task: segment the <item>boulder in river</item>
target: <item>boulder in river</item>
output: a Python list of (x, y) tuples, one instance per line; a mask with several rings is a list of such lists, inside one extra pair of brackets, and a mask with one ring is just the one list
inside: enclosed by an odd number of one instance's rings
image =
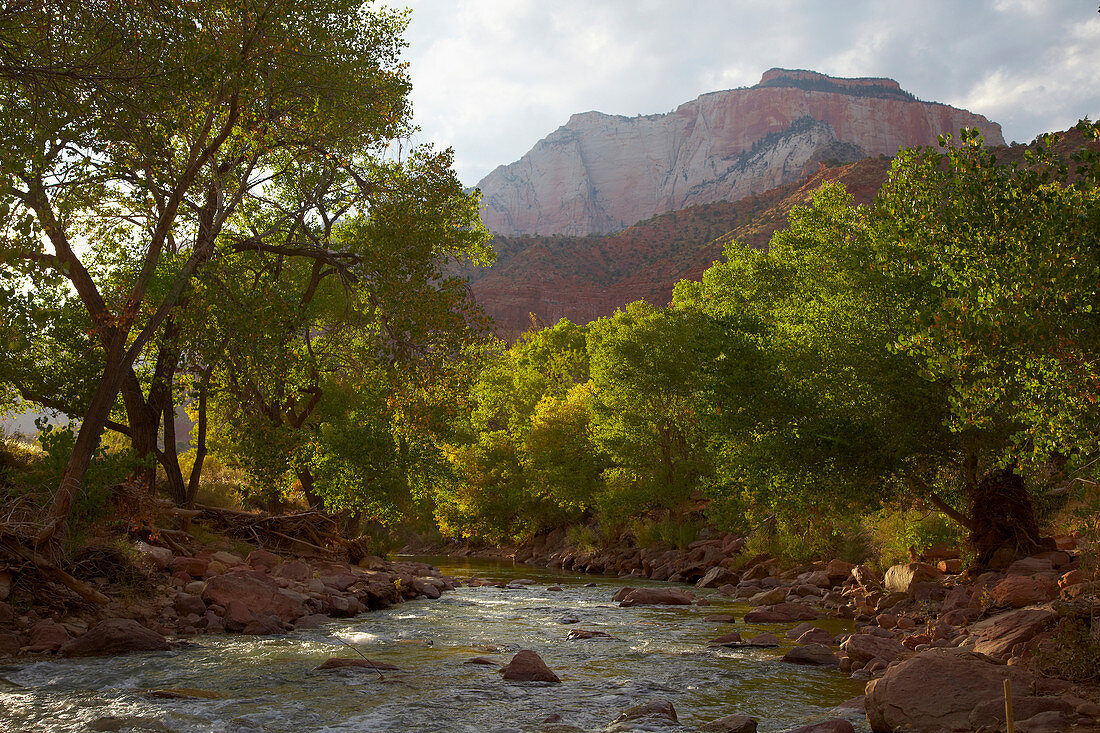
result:
[(782, 657), (782, 661), (791, 663), (818, 666), (839, 666), (839, 658), (830, 648), (822, 644), (810, 644), (792, 648)]
[(608, 633), (596, 630), (574, 629), (569, 632), (567, 636), (567, 640), (584, 640), (598, 638), (616, 639)]
[(71, 639), (71, 635), (63, 626), (52, 619), (43, 619), (32, 626), (28, 634), (28, 652), (52, 652), (57, 650)]
[(163, 635), (142, 626), (132, 619), (112, 618), (100, 623), (81, 636), (63, 645), (60, 650), (63, 655), (72, 656), (83, 656), (117, 654), (135, 651), (163, 651), (171, 648)]
[(632, 707), (622, 712), (607, 729), (608, 733), (623, 731), (630, 731), (638, 729), (649, 730), (654, 727), (677, 726), (679, 722), (672, 702), (665, 699), (656, 699), (649, 702)]
[(775, 605), (756, 608), (745, 615), (744, 623), (778, 623), (819, 619), (823, 614), (810, 606), (800, 603), (780, 603)]
[(697, 730), (709, 733), (756, 733), (757, 729), (757, 722), (754, 718), (744, 715), (728, 715), (701, 725)]
[[(243, 616), (246, 610), (254, 618), (259, 619), (273, 614), (284, 622), (291, 622), (307, 613), (307, 608), (299, 599), (280, 589), (275, 585), (244, 574), (231, 573), (217, 576), (208, 580), (202, 594), (202, 599), (209, 605), (220, 605), (229, 609), (231, 603), (240, 609), (237, 614)], [(253, 619), (240, 618), (241, 627)], [(260, 551), (254, 551), (250, 557)]]
[(560, 678), (550, 670), (538, 654), (530, 650), (519, 650), (510, 662), (500, 670), (504, 679), (514, 681), (536, 681), (560, 683)]
[(1018, 667), (999, 664), (984, 655), (961, 649), (934, 648), (898, 663), (887, 669), (882, 677), (868, 682), (866, 703), (868, 723), (876, 733), (901, 729), (935, 731), (970, 730), (969, 716), (979, 705), (992, 700), (1003, 700), (1005, 678), (1012, 680), (1013, 698), (1026, 694), (1032, 679), (1030, 675)]
[(626, 595), (620, 603), (620, 607), (630, 607), (638, 605), (690, 605), (693, 599), (678, 588), (642, 588), (635, 589)]
[(874, 659), (880, 659), (890, 662), (912, 653), (909, 649), (896, 639), (870, 634), (852, 634), (841, 646), (853, 663), (864, 664)]
[(345, 668), (359, 668), (380, 671), (400, 671), (400, 668), (389, 663), (364, 658), (352, 657), (332, 657), (327, 660), (316, 668), (316, 670), (325, 670)]
[(855, 729), (851, 722), (842, 718), (833, 718), (830, 719), (784, 731), (783, 733), (855, 733)]

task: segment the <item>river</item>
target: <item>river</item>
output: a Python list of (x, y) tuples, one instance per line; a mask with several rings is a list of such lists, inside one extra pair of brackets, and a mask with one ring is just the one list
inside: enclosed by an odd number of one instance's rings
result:
[[(619, 608), (610, 598), (627, 580), (558, 572), (486, 561), (418, 557), (450, 575), (504, 581), (526, 578), (536, 582), (521, 589), (462, 587), (436, 600), (423, 599), (280, 637), (221, 635), (189, 637), (190, 644), (172, 651), (87, 659), (56, 659), (0, 667), (0, 726), (13, 731), (157, 730), (186, 732), (439, 731), (538, 731), (549, 715), (586, 730), (602, 730), (624, 709), (659, 697), (673, 701), (684, 731), (727, 714), (748, 714), (760, 720), (760, 732), (778, 731), (824, 717), (843, 716), (867, 731), (865, 720), (851, 710), (829, 712), (837, 703), (862, 693), (863, 685), (836, 671), (779, 662), (783, 649), (708, 649), (705, 641), (735, 629), (745, 637), (768, 630), (782, 637), (787, 625), (718, 624), (702, 620), (711, 613), (744, 613), (749, 607), (707, 591), (712, 606)], [(479, 655), (506, 663), (516, 650), (533, 648), (562, 679), (562, 684), (503, 682), (495, 667), (464, 663)], [(339, 638), (371, 659), (397, 665), (402, 671), (314, 670), (327, 657), (356, 655)], [(183, 688), (209, 697), (170, 699), (150, 696), (148, 691)], [(615, 639), (565, 640), (570, 629), (603, 630)], [(843, 621), (825, 620), (817, 624), (835, 633), (852, 630)], [(630, 585), (666, 585), (632, 578)], [(572, 615), (579, 623), (563, 624)]]

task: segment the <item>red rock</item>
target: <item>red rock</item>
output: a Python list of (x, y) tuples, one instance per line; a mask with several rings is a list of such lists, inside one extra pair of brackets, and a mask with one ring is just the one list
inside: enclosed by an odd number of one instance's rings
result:
[(236, 608), (244, 608), (255, 618), (262, 618), (270, 614), (277, 615), (282, 622), (291, 622), (307, 613), (305, 605), (285, 591), (281, 591), (273, 585), (249, 576), (235, 573), (213, 577), (207, 582), (201, 598), (209, 605), (216, 604), (229, 609), (231, 603), (238, 604)]
[(623, 587), (616, 592), (612, 598), (612, 602), (620, 602), (626, 598), (629, 594), (637, 589), (634, 587)]
[(1018, 560), (1010, 564), (1006, 570), (1006, 575), (1022, 575), (1049, 574), (1054, 572), (1054, 566), (1050, 559), (1036, 556), (1032, 556)]
[(702, 588), (717, 587), (730, 583), (735, 583), (738, 579), (738, 575), (724, 567), (716, 566), (708, 570), (706, 574), (696, 583), (696, 587)]
[(744, 623), (777, 623), (810, 620), (821, 618), (823, 614), (808, 605), (792, 602), (757, 608), (746, 614), (744, 618)]
[[(1075, 713), (1075, 706), (1070, 702), (1060, 697), (1046, 696), (1029, 696), (1017, 697), (1013, 695), (1013, 716), (1020, 731), (1032, 731), (1031, 727), (1021, 723), (1043, 713), (1058, 712), (1069, 715)], [(977, 705), (969, 716), (970, 724), (975, 730), (984, 725), (1004, 726), (1006, 715), (1003, 699), (993, 699)], [(1069, 727), (1064, 726), (1053, 730), (1064, 731)]]
[(547, 667), (545, 663), (538, 654), (530, 650), (520, 650), (501, 670), (504, 679), (515, 681), (527, 681), (560, 682), (560, 678)]
[(313, 569), (305, 563), (297, 560), (291, 560), (283, 563), (278, 564), (272, 572), (272, 575), (296, 581), (305, 581), (309, 579), (313, 576)]
[(1080, 584), (1088, 581), (1090, 577), (1086, 571), (1080, 568), (1078, 568), (1065, 573), (1058, 580), (1059, 587), (1064, 589), (1069, 586)]
[(245, 625), (241, 633), (247, 635), (272, 635), (284, 633), (285, 627), (278, 617), (274, 615), (269, 615), (263, 618), (252, 620)]
[(812, 628), (798, 637), (796, 643), (803, 645), (816, 644), (831, 645), (835, 643), (835, 637), (829, 632), (823, 629), (817, 628)]
[(345, 668), (360, 668), (369, 670), (394, 671), (400, 671), (400, 667), (384, 662), (357, 657), (344, 658), (334, 657), (327, 660), (316, 668), (318, 670), (325, 670)]
[(200, 557), (194, 557), (176, 556), (168, 563), (168, 569), (174, 573), (185, 573), (192, 578), (202, 578), (206, 576), (209, 564), (209, 559)]
[(479, 656), (466, 660), (464, 664), (494, 666), (502, 666), (500, 662), (487, 657)]
[(952, 558), (939, 561), (937, 564), (937, 568), (941, 573), (950, 574), (957, 574), (962, 570), (963, 566), (962, 560), (958, 558)]
[(51, 619), (43, 619), (32, 626), (28, 634), (28, 652), (50, 652), (57, 651), (64, 644), (71, 640), (71, 634), (62, 626)]
[(970, 588), (964, 585), (960, 585), (949, 590), (941, 606), (941, 610), (945, 612), (963, 608), (968, 608), (972, 606), (972, 592)]
[(857, 566), (839, 559), (832, 559), (826, 566), (825, 571), (834, 586), (841, 583), (851, 576), (851, 572)]
[(19, 634), (12, 632), (0, 632), (0, 656), (12, 656), (16, 655), (24, 644), (24, 638)]
[(798, 664), (821, 666), (838, 666), (840, 662), (836, 654), (828, 647), (822, 644), (810, 644), (802, 646), (798, 646), (791, 649), (782, 657), (782, 661)]
[(763, 633), (746, 640), (744, 643), (748, 645), (762, 647), (774, 647), (779, 646), (780, 640), (776, 635), (769, 633)]
[(957, 731), (972, 730), (969, 721), (970, 713), (981, 704), (991, 700), (1003, 700), (1003, 682), (1006, 677), (1012, 679), (1013, 694), (1026, 692), (1031, 682), (1031, 675), (1018, 668), (996, 664), (979, 654), (960, 649), (931, 649), (889, 667), (881, 678), (871, 681), (867, 687), (867, 719), (873, 731), (913, 730), (918, 731)]
[(771, 606), (785, 602), (788, 594), (788, 587), (777, 587), (759, 592), (748, 599), (749, 604), (755, 606)]
[(164, 651), (170, 649), (170, 645), (162, 635), (145, 627), (130, 619), (114, 618), (102, 622), (79, 637), (64, 644), (60, 650), (62, 654), (69, 656), (111, 655), (134, 651)]
[[(673, 705), (669, 700), (658, 699), (640, 705), (634, 706), (624, 711), (615, 719), (607, 730), (611, 731), (628, 730), (633, 730), (637, 724), (648, 730), (655, 726), (677, 725), (679, 722)], [(623, 728), (623, 724), (634, 724)], [(639, 724), (635, 721), (644, 721)]]
[(1044, 603), (1057, 597), (1059, 592), (1058, 586), (1052, 579), (1042, 576), (1010, 575), (992, 589), (990, 596), (995, 604), (1015, 608)]
[(707, 622), (724, 623), (735, 623), (736, 619), (734, 615), (730, 614), (712, 614), (705, 617), (703, 620)]
[(265, 550), (260, 549), (252, 551), (248, 556), (247, 564), (255, 568), (269, 571), (281, 562), (282, 560), (279, 556)]
[(1048, 609), (1025, 609), (1009, 612), (982, 622), (971, 627), (971, 637), (976, 640), (974, 651), (1005, 661), (1011, 655), (1013, 647), (1017, 644), (1029, 641), (1053, 622), (1057, 614)]
[(925, 563), (911, 562), (912, 563), (895, 565), (888, 569), (883, 583), (889, 592), (908, 593), (913, 584), (923, 581), (935, 581), (940, 579), (942, 575), (939, 570)]
[(150, 545), (144, 542), (139, 541), (134, 543), (134, 548), (139, 555), (151, 565), (160, 570), (166, 569), (174, 557), (172, 551), (166, 548)]
[(206, 610), (206, 605), (200, 596), (186, 593), (178, 593), (173, 600), (173, 606), (177, 612), (182, 617), (191, 614), (202, 616)]
[(755, 719), (745, 715), (729, 715), (706, 723), (698, 727), (699, 731), (707, 733), (756, 733), (757, 729), (757, 722)]
[(833, 718), (816, 723), (787, 730), (782, 733), (855, 733), (855, 728), (849, 721), (841, 718)]
[(14, 609), (8, 604), (6, 602), (0, 601), (0, 626), (11, 626), (15, 621), (16, 615)]
[(633, 590), (625, 596), (620, 603), (620, 607), (630, 607), (638, 605), (691, 605), (692, 599), (685, 592), (675, 588), (644, 588)]
[(876, 658), (891, 662), (909, 654), (910, 650), (895, 639), (866, 634), (852, 634), (840, 647), (854, 663), (866, 663)]
[(713, 639), (708, 642), (709, 645), (721, 645), (731, 643), (740, 643), (742, 639), (740, 632), (732, 632), (720, 636)]

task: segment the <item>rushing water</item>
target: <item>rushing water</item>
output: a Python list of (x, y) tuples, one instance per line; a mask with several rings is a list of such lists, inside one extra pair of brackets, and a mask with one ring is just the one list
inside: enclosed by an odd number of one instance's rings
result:
[[(281, 637), (210, 636), (190, 638), (193, 644), (168, 652), (90, 659), (61, 659), (0, 667), (0, 729), (18, 731), (83, 731), (91, 729), (305, 733), (309, 731), (539, 731), (548, 715), (559, 714), (563, 722), (589, 730), (603, 729), (625, 708), (660, 697), (673, 701), (684, 731), (727, 714), (748, 714), (760, 720), (760, 731), (776, 731), (835, 715), (847, 717), (865, 731), (865, 725), (852, 710), (830, 712), (831, 707), (862, 692), (862, 686), (836, 671), (779, 662), (783, 649), (707, 649), (706, 640), (737, 629), (744, 637), (769, 630), (782, 637), (787, 625), (722, 625), (702, 620), (711, 613), (744, 613), (747, 607), (711, 593), (712, 606), (619, 608), (610, 598), (625, 581), (486, 562), (428, 558), (446, 574), (495, 580), (531, 579), (537, 582), (519, 590), (490, 587), (460, 588), (436, 600), (420, 600)], [(504, 682), (495, 667), (463, 663), (476, 655), (507, 662), (516, 650), (533, 648), (562, 679), (562, 684)], [(399, 666), (402, 671), (378, 673), (363, 669), (314, 671), (325, 658), (355, 654), (334, 637), (350, 642), (367, 657)], [(161, 699), (148, 691), (183, 688), (210, 694), (210, 698)], [(579, 628), (604, 631), (617, 638), (566, 641), (568, 631)], [(819, 622), (835, 634), (845, 629), (839, 621)], [(630, 579), (630, 585), (662, 585)], [(560, 623), (570, 615), (580, 623)]]

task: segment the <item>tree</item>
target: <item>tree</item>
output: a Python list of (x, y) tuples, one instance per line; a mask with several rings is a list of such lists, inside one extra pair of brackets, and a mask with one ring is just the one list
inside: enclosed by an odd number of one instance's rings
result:
[[(2, 263), (27, 283), (46, 270), (65, 279), (78, 297), (95, 336), (102, 364), (73, 452), (39, 539), (64, 534), (66, 517), (120, 389), (135, 447), (151, 451), (166, 391), (163, 381), (141, 386), (133, 365), (160, 334), (164, 353), (142, 358), (163, 365), (158, 374), (170, 373), (179, 348), (163, 331), (188, 297), (195, 277), (213, 260), (256, 252), (306, 258), (342, 272), (357, 258), (333, 249), (328, 238), (335, 221), (360, 208), (377, 183), (375, 174), (391, 140), (409, 131), (408, 76), (399, 58), (405, 15), (364, 8), (358, 0), (236, 0), (226, 3), (114, 3), (87, 7), (59, 0), (35, 0), (0, 16), (0, 135), (2, 139), (0, 213), (4, 219)], [(268, 193), (279, 189), (297, 194), (272, 201)]]
[(707, 416), (730, 484), (775, 507), (777, 490), (811, 491), (834, 502), (866, 505), (900, 492), (924, 498), (969, 528), (980, 562), (989, 562), (998, 549), (1028, 552), (1041, 545), (1024, 477), (1034, 484), (1070, 460), (1083, 461), (1097, 453), (1097, 428), (1089, 406), (1097, 391), (1096, 248), (1097, 195), (1095, 155), (1082, 151), (1073, 176), (1042, 144), (1025, 167), (1000, 165), (975, 134), (964, 133), (961, 147), (903, 152), (894, 163), (889, 181), (870, 209), (852, 208), (842, 187), (826, 187), (816, 193), (812, 206), (792, 210), (788, 229), (775, 235), (767, 254), (729, 249), (730, 262), (714, 266), (699, 285), (682, 285), (676, 292), (677, 307), (695, 309), (713, 320), (725, 345), (708, 371)]
[(609, 500), (619, 506), (632, 505), (671, 512), (682, 508), (698, 485), (699, 478), (709, 471), (699, 426), (695, 397), (699, 382), (703, 343), (698, 327), (701, 323), (687, 310), (659, 309), (641, 300), (588, 326), (588, 348), (591, 367), (597, 445), (607, 454), (613, 466), (607, 473)]

